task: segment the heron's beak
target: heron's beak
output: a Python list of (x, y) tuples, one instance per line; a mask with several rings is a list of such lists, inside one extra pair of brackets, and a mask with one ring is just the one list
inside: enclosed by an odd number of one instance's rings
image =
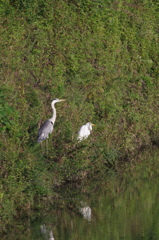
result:
[(62, 101), (65, 101), (65, 99), (60, 99), (60, 103)]
[(95, 126), (96, 124), (91, 123), (92, 126)]

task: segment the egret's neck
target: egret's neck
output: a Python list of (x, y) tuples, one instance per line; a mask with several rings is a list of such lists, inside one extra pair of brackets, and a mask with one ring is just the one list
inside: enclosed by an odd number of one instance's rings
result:
[(50, 120), (53, 124), (54, 125), (56, 118), (56, 110), (54, 104), (52, 104), (53, 114), (51, 118), (50, 119)]

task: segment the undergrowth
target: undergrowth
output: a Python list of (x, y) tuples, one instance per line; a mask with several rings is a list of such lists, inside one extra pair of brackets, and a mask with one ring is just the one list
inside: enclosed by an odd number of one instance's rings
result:
[[(159, 4), (154, 1), (149, 2), (145, 1), (127, 3), (123, 1), (64, 1), (10, 0), (1, 2), (1, 64), (0, 110), (1, 148), (1, 190), (2, 212), (4, 228), (15, 214), (17, 209), (26, 209), (34, 208), (36, 199), (54, 194), (53, 188), (67, 182), (93, 178), (96, 174), (106, 174), (110, 169), (116, 171), (116, 166), (122, 159), (129, 160), (143, 148), (159, 142), (159, 83), (158, 79), (159, 73), (158, 67), (159, 57), (158, 39), (159, 19)], [(43, 122), (52, 115), (50, 102), (56, 97), (67, 99), (64, 103), (57, 104), (57, 118), (54, 131), (48, 140), (39, 145), (36, 141), (38, 129)], [(79, 126), (91, 121), (96, 125), (88, 139), (79, 144), (76, 139)]]

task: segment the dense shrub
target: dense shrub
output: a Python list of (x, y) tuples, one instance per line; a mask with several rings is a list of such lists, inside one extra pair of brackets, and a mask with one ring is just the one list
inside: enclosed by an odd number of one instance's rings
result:
[[(159, 141), (159, 93), (158, 69), (159, 51), (158, 45), (159, 13), (159, 7), (157, 2), (153, 1), (149, 2), (145, 1), (127, 3), (123, 1), (53, 1), (37, 1), (14, 0), (1, 2), (1, 70), (1, 82), (0, 97), (1, 107), (0, 111), (1, 131), (2, 187), (1, 197), (3, 204), (3, 214), (5, 221), (15, 213), (15, 209), (21, 208), (25, 209), (33, 207), (36, 197), (53, 194), (52, 186), (58, 186), (67, 181), (79, 181), (84, 178), (91, 178), (100, 173), (104, 173), (111, 169), (115, 170), (118, 163), (121, 159), (130, 159), (143, 148)], [(56, 97), (65, 98), (66, 102), (57, 104), (57, 118), (54, 131), (48, 140), (39, 145), (36, 142), (38, 129), (42, 122), (51, 116), (51, 100)], [(76, 138), (79, 127), (89, 121), (96, 124), (90, 137), (81, 143), (77, 143)]]

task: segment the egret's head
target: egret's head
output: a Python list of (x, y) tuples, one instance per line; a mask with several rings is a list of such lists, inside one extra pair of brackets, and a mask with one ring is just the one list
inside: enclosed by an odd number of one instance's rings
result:
[(91, 131), (92, 130), (92, 126), (96, 125), (90, 122), (89, 122), (86, 124), (89, 130)]

